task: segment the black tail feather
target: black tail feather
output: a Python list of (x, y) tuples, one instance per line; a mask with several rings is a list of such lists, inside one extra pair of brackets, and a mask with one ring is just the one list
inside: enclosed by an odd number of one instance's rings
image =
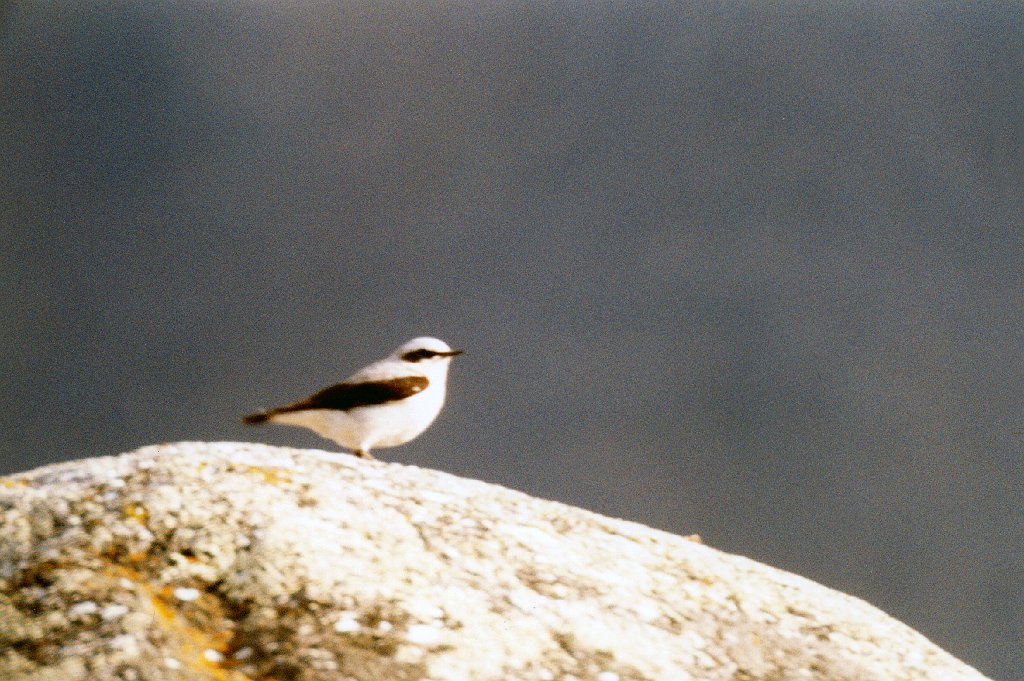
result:
[(256, 425), (261, 424), (269, 420), (270, 414), (266, 412), (262, 412), (258, 413), (252, 414), (243, 417), (242, 422), (248, 425)]

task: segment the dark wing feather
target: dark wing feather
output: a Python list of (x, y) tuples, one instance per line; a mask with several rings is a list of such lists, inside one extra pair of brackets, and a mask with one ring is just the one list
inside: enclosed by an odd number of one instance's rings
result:
[(388, 380), (359, 383), (340, 383), (324, 389), (305, 399), (293, 404), (271, 410), (269, 414), (312, 409), (329, 409), (345, 411), (360, 407), (387, 403), (404, 399), (423, 391), (429, 383), (428, 378), (421, 376), (408, 376)]

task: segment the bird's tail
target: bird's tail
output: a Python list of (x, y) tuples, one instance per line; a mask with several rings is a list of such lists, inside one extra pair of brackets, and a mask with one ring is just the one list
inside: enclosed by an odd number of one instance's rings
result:
[(242, 420), (244, 424), (251, 425), (256, 425), (264, 423), (270, 419), (270, 412), (261, 412), (244, 416)]

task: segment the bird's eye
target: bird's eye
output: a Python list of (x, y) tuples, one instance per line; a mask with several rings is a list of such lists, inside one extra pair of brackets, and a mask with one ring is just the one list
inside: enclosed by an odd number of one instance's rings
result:
[(427, 349), (418, 349), (404, 353), (401, 357), (401, 360), (414, 363), (419, 361), (437, 356), (438, 353)]

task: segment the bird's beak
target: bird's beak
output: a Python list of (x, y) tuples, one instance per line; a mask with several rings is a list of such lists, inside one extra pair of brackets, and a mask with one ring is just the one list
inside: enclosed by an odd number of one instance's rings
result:
[(444, 356), (452, 357), (460, 355), (465, 352), (462, 350), (451, 350), (451, 351), (439, 353)]

